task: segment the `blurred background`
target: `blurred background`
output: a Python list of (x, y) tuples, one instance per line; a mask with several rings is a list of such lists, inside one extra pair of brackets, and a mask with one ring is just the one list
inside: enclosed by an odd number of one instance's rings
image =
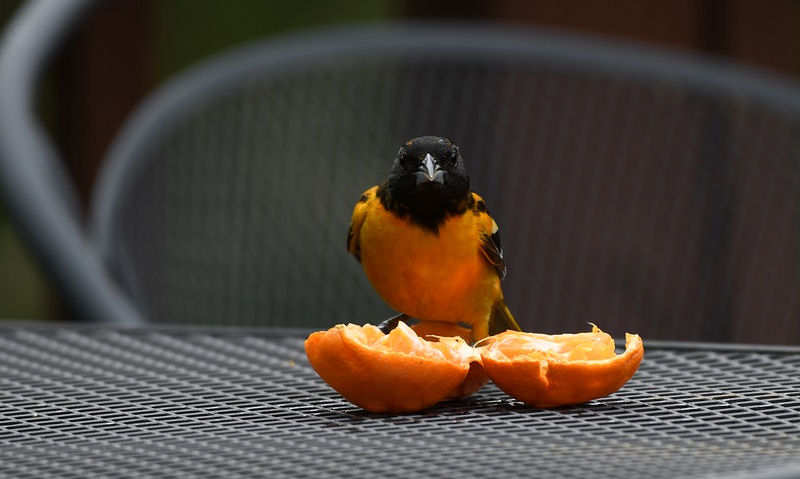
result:
[[(800, 70), (800, 2), (792, 0), (751, 1), (747, 0), (622, 0), (603, 2), (591, 0), (482, 1), (390, 0), (350, 0), (335, 2), (320, 0), (298, 0), (291, 2), (259, 0), (234, 0), (224, 3), (213, 0), (115, 0), (102, 5), (78, 31), (57, 58), (42, 87), (42, 115), (57, 142), (85, 203), (91, 190), (99, 162), (124, 118), (145, 94), (167, 78), (215, 52), (253, 39), (320, 25), (376, 20), (436, 18), (478, 19), (507, 24), (553, 27), (570, 31), (604, 35), (689, 52), (708, 54), (796, 78)], [(0, 318), (62, 318), (62, 307), (9, 223), (4, 212), (0, 211)], [(4, 26), (22, 2), (17, 0), (0, 0), (0, 25)]]

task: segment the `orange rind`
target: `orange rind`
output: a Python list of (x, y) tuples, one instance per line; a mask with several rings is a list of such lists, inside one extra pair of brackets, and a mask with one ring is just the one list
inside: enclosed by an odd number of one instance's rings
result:
[(625, 352), (616, 355), (614, 339), (595, 326), (587, 333), (551, 335), (509, 331), (487, 338), (473, 349), (461, 336), (466, 334), (459, 325), (421, 322), (412, 327), (401, 322), (387, 335), (373, 325), (338, 325), (328, 330), (312, 333), (304, 343), (309, 362), (322, 379), (353, 404), (373, 412), (408, 412), (422, 410), (444, 400), (468, 396), (478, 390), (490, 379), (507, 394), (531, 406), (544, 408), (584, 403), (616, 392), (634, 375), (643, 358), (644, 350), (641, 338), (635, 334), (626, 334)]
[(643, 358), (644, 350), (641, 338), (635, 334), (626, 334), (626, 350), (617, 356), (613, 338), (593, 325), (593, 331), (588, 333), (550, 335), (509, 331), (490, 337), (479, 348), (485, 372), (498, 387), (511, 396), (529, 405), (544, 408), (583, 403), (614, 393), (624, 385), (635, 373)]
[(373, 325), (338, 325), (328, 330), (312, 333), (305, 342), (305, 348), (310, 364), (322, 379), (353, 404), (372, 412), (407, 412), (425, 409), (443, 400), (471, 394), (486, 382), (478, 352), (459, 337), (438, 337), (431, 341), (421, 338), (405, 323), (401, 322), (387, 335)]

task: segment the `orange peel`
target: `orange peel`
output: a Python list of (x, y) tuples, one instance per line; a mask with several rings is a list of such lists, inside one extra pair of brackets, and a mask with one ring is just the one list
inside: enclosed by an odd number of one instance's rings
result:
[(353, 404), (373, 412), (406, 412), (422, 410), (443, 400), (470, 394), (481, 387), (486, 381), (479, 353), (459, 337), (438, 337), (436, 341), (429, 341), (420, 337), (405, 323), (401, 322), (387, 335), (373, 325), (338, 325), (327, 330), (312, 333), (305, 342), (305, 348), (310, 364), (322, 379)]
[(483, 361), (483, 368), (493, 382), (506, 393), (529, 405), (542, 408), (583, 403), (608, 395), (620, 389), (635, 373), (643, 358), (644, 351), (642, 339), (637, 334), (626, 334), (625, 351), (617, 356), (613, 338), (593, 325), (592, 333), (550, 335), (509, 331), (487, 338), (486, 344), (478, 348)]

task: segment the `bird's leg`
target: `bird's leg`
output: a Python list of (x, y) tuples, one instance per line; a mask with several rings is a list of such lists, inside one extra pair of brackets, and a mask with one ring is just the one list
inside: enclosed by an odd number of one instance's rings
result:
[(402, 313), (395, 316), (389, 318), (379, 324), (378, 327), (384, 334), (387, 334), (398, 326), (399, 321), (407, 321), (411, 318), (406, 314)]
[(490, 335), (489, 330), (490, 330), (490, 326), (488, 321), (482, 321), (472, 326), (472, 338), (471, 336), (472, 341), (470, 343), (473, 345), (478, 341), (487, 337)]

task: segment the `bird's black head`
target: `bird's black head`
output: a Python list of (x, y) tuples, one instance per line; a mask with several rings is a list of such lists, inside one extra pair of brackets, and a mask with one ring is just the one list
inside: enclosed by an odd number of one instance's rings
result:
[(466, 208), (470, 195), (468, 175), (458, 147), (446, 138), (431, 136), (424, 136), (410, 140), (403, 145), (398, 152), (386, 183), (383, 185), (381, 199), (385, 207), (399, 214), (407, 214), (411, 220), (433, 231), (438, 231), (438, 227), (448, 215), (463, 212)]

